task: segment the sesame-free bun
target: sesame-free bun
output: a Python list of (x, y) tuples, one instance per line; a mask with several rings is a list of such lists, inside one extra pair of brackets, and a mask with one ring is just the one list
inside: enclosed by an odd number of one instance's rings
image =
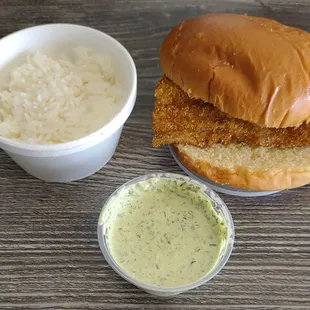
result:
[(222, 111), (233, 117), (242, 119), (261, 126), (272, 127), (294, 127), (310, 120), (310, 34), (305, 31), (284, 25), (270, 19), (232, 14), (210, 14), (186, 20), (172, 30), (164, 40), (161, 50), (161, 65), (165, 75), (169, 78), (191, 97), (201, 99), (212, 104)]
[(254, 148), (243, 144), (228, 144), (230, 145), (214, 144), (209, 147), (202, 149), (194, 146), (177, 144), (172, 146), (177, 156), (184, 166), (190, 170), (217, 183), (228, 185), (232, 187), (248, 190), (268, 191), (289, 189), (301, 186), (310, 183), (310, 147), (299, 147), (283, 149), (264, 147), (258, 147)]

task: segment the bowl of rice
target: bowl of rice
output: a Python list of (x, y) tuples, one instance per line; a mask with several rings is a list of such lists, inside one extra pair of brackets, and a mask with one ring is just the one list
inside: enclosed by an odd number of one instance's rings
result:
[(22, 168), (34, 177), (51, 182), (68, 182), (84, 178), (101, 169), (112, 157), (116, 149), (124, 124), (130, 115), (136, 101), (137, 83), (137, 75), (135, 65), (128, 51), (117, 41), (103, 32), (83, 26), (68, 24), (50, 24), (28, 28), (9, 35), (0, 40), (0, 147)]

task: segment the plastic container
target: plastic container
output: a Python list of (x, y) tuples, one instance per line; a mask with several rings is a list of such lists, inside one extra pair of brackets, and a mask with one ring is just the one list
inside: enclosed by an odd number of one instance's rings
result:
[(20, 64), (25, 58), (25, 54), (36, 52), (43, 49), (51, 52), (78, 46), (87, 46), (98, 52), (105, 52), (113, 55), (118, 64), (120, 72), (116, 72), (123, 78), (125, 97), (122, 109), (111, 121), (99, 130), (85, 137), (65, 143), (49, 145), (28, 144), (5, 138), (0, 136), (0, 147), (22, 168), (33, 176), (46, 181), (57, 182), (67, 182), (77, 180), (89, 176), (103, 167), (113, 155), (116, 148), (125, 122), (131, 113), (135, 103), (137, 88), (137, 75), (135, 65), (128, 51), (116, 40), (104, 33), (94, 29), (82, 26), (69, 24), (50, 24), (25, 29), (14, 33), (0, 40), (1, 57), (0, 62), (0, 82), (3, 82), (10, 69)]
[(191, 171), (183, 165), (183, 164), (179, 159), (174, 151), (173, 147), (169, 146), (170, 151), (174, 159), (182, 170), (188, 175), (194, 179), (195, 179), (205, 184), (215, 191), (217, 192), (235, 196), (246, 197), (255, 197), (271, 195), (279, 192), (281, 191), (252, 191), (235, 188), (226, 185), (222, 185), (214, 182), (207, 178), (199, 175), (196, 173)]
[[(134, 179), (126, 183), (120, 187), (108, 198), (103, 207), (99, 218), (97, 231), (100, 248), (106, 260), (109, 264), (121, 277), (143, 290), (151, 294), (159, 296), (173, 296), (197, 287), (209, 281), (222, 269), (228, 260), (233, 249), (234, 237), (234, 227), (231, 215), (226, 205), (216, 193), (205, 185), (191, 178), (177, 174), (165, 173), (152, 173)], [(184, 180), (197, 185), (214, 201), (216, 205), (213, 209), (219, 214), (220, 214), (227, 226), (228, 231), (227, 236), (228, 236), (223, 246), (219, 257), (213, 269), (203, 277), (192, 283), (185, 285), (173, 287), (163, 287), (146, 284), (137, 280), (120, 267), (116, 262), (110, 252), (107, 242), (105, 224), (103, 221), (103, 217), (107, 207), (109, 208), (110, 201), (124, 190), (137, 183), (151, 178), (168, 178)]]

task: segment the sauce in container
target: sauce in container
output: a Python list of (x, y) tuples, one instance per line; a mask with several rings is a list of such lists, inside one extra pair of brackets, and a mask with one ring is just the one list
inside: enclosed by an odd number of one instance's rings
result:
[(227, 242), (229, 238), (229, 231), (227, 223), (223, 215), (217, 209), (217, 203), (201, 187), (198, 183), (186, 177), (169, 174), (156, 174), (124, 185), (108, 200), (101, 213), (99, 221), (102, 231), (98, 232), (99, 242), (103, 236), (108, 256), (124, 274), (128, 275), (126, 279), (137, 285), (134, 281), (159, 288), (171, 288), (185, 286), (196, 282), (211, 272), (218, 263), (227, 246)]

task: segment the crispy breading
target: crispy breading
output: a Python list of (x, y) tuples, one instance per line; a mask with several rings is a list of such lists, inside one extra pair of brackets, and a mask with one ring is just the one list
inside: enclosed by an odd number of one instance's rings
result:
[(155, 136), (152, 143), (156, 147), (167, 144), (178, 143), (187, 144), (203, 148), (216, 143), (228, 144), (233, 142), (240, 143), (244, 143), (251, 146), (270, 146), (280, 148), (306, 146), (310, 146), (310, 124), (303, 124), (298, 127), (282, 128), (281, 129), (261, 127), (240, 119), (233, 118), (217, 109), (212, 105), (196, 99), (192, 99), (167, 77), (163, 77), (157, 84), (155, 92), (156, 102), (153, 114), (153, 129)]

